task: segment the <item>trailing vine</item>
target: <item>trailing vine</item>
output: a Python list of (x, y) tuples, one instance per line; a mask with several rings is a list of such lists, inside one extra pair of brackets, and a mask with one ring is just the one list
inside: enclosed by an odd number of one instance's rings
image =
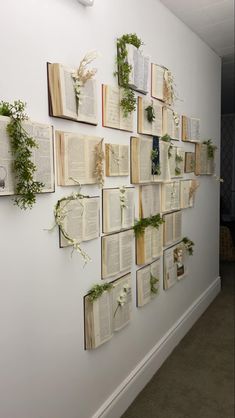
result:
[(123, 96), (120, 102), (120, 105), (123, 111), (124, 118), (126, 117), (136, 109), (136, 100), (135, 95), (133, 91), (129, 86), (129, 77), (132, 70), (132, 66), (128, 63), (127, 58), (128, 54), (127, 51), (126, 44), (130, 44), (134, 45), (138, 50), (143, 43), (137, 36), (134, 32), (129, 34), (125, 34), (121, 37), (117, 39), (117, 56), (116, 60), (117, 66), (117, 71), (113, 74), (118, 77), (120, 86), (123, 87)]
[(10, 141), (13, 158), (13, 169), (16, 180), (16, 185), (15, 192), (17, 196), (14, 200), (14, 203), (21, 209), (31, 209), (36, 201), (36, 193), (40, 193), (45, 185), (41, 182), (34, 180), (34, 174), (36, 170), (36, 166), (32, 161), (32, 150), (39, 147), (35, 139), (29, 135), (22, 125), (23, 122), (29, 118), (25, 112), (26, 103), (19, 100), (12, 104), (8, 102), (0, 101), (0, 115), (10, 117), (10, 121), (7, 127), (7, 132), (10, 138)]
[(150, 106), (149, 104), (149, 106), (145, 108), (145, 110), (147, 113), (147, 119), (151, 124), (155, 119), (155, 113), (154, 108), (152, 103)]
[(95, 169), (94, 174), (100, 187), (102, 187), (104, 183), (104, 171), (103, 162), (104, 158), (103, 145), (103, 139), (104, 141), (103, 137), (100, 142), (95, 146)]
[(208, 159), (214, 159), (215, 155), (215, 152), (217, 148), (217, 146), (213, 145), (212, 140), (210, 139), (208, 140), (203, 142), (203, 144), (207, 145), (207, 153)]
[(158, 287), (156, 287), (157, 283), (158, 285), (159, 279), (152, 275), (152, 273), (150, 273), (150, 289), (152, 294), (157, 294), (158, 292)]
[(151, 226), (154, 228), (159, 229), (159, 226), (165, 221), (161, 218), (160, 214), (156, 214), (158, 215), (154, 215), (147, 218), (143, 218), (135, 222), (135, 224), (133, 228), (136, 237), (140, 236), (144, 233), (145, 229), (149, 226)]
[(186, 251), (190, 256), (193, 255), (193, 246), (195, 245), (193, 241), (191, 241), (188, 237), (184, 237), (182, 240), (183, 243)]
[(91, 259), (89, 255), (83, 250), (82, 250), (80, 246), (80, 242), (75, 238), (69, 235), (69, 234), (65, 227), (64, 222), (69, 212), (68, 205), (70, 202), (75, 201), (79, 201), (79, 202), (83, 207), (82, 199), (87, 198), (89, 198), (89, 196), (82, 195), (79, 191), (78, 193), (73, 193), (70, 195), (62, 198), (58, 200), (54, 208), (55, 225), (54, 225), (52, 229), (57, 225), (59, 228), (62, 235), (68, 243), (70, 245), (73, 247), (72, 254), (74, 250), (75, 251), (76, 251), (80, 254), (83, 259), (85, 264), (89, 261), (91, 261)]
[(95, 301), (96, 300), (100, 297), (101, 297), (104, 291), (110, 291), (113, 287), (114, 286), (110, 283), (106, 283), (99, 285), (100, 284), (96, 284), (92, 287), (88, 293), (88, 297), (91, 302)]

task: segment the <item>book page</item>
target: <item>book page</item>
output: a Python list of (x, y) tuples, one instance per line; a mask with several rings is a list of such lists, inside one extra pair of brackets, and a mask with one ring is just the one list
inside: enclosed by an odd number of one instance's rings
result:
[(160, 168), (161, 174), (157, 176), (155, 174), (154, 179), (154, 181), (166, 181), (170, 180), (170, 168), (168, 154), (169, 146), (169, 142), (159, 141), (159, 145), (160, 161)]
[(185, 173), (193, 173), (195, 170), (195, 153), (193, 152), (185, 152)]
[(191, 117), (190, 122), (191, 140), (194, 141), (200, 141), (200, 119), (192, 118)]
[(154, 184), (156, 185), (152, 185), (152, 200), (151, 211), (151, 215), (156, 215), (161, 212), (161, 185), (159, 184)]
[[(81, 198), (80, 200), (65, 201), (61, 203), (61, 207), (66, 211), (66, 216), (63, 222), (64, 228), (70, 237), (77, 240), (78, 242), (82, 242), (83, 238), (83, 224), (84, 206)], [(71, 245), (64, 237), (60, 231), (60, 239), (61, 247), (65, 247)]]
[(120, 261), (120, 270), (121, 272), (129, 270), (131, 270), (133, 258), (133, 242), (134, 234), (133, 230), (127, 230), (129, 231), (121, 232), (119, 235)]
[(72, 185), (76, 184), (75, 180), (81, 184), (85, 184), (86, 180), (86, 162), (85, 143), (84, 136), (80, 134), (66, 133), (61, 133), (61, 140), (64, 145), (64, 156), (62, 156), (62, 162), (64, 159), (64, 185)]
[(100, 201), (99, 197), (94, 197), (85, 199), (84, 197), (83, 202), (84, 209), (83, 216), (84, 221), (83, 224), (83, 241), (87, 241), (93, 239), (98, 238), (100, 230), (99, 231), (100, 219)]
[(154, 64), (152, 64), (152, 77), (151, 96), (155, 98), (163, 101), (164, 99), (164, 73), (165, 69), (162, 67), (158, 65)]
[(36, 167), (36, 171), (34, 175), (34, 180), (37, 181), (42, 182), (44, 185), (42, 192), (50, 192), (54, 191), (54, 175), (53, 152), (53, 137), (52, 126), (29, 121), (24, 121), (23, 126), (26, 132), (35, 139), (39, 147), (32, 150), (32, 160)]
[(143, 139), (139, 138), (139, 159), (140, 164), (139, 171), (139, 177), (140, 183), (150, 182), (152, 179), (152, 167), (151, 163), (152, 147), (152, 140), (150, 139)]
[(163, 225), (159, 225), (159, 228), (152, 228), (151, 244), (152, 258), (152, 259), (158, 257), (162, 255), (163, 251)]
[(192, 206), (192, 200), (190, 200), (190, 196), (189, 194), (191, 183), (191, 181), (189, 180), (185, 180), (180, 182), (180, 196), (181, 208), (187, 208), (191, 206)]
[(148, 263), (152, 261), (152, 238), (153, 228), (150, 226), (148, 226), (144, 231), (144, 264)]
[(173, 286), (177, 281), (177, 267), (175, 262), (174, 261), (174, 248), (176, 247), (172, 247), (164, 251), (164, 256), (163, 260), (164, 266), (164, 289), (166, 290)]
[(140, 217), (142, 218), (146, 218), (150, 217), (152, 213), (153, 197), (153, 192), (152, 185), (147, 185), (143, 186), (140, 186), (139, 190), (140, 196)]
[[(115, 332), (123, 328), (129, 322), (131, 318), (132, 302), (131, 276), (131, 273), (117, 280), (113, 284), (113, 288), (112, 292), (113, 296), (113, 326)], [(118, 302), (121, 295), (123, 302), (124, 300), (122, 307)]]
[(119, 239), (119, 234), (113, 234), (111, 235), (102, 237), (102, 278), (107, 278), (115, 275), (119, 273), (120, 271), (120, 260)]
[(74, 83), (72, 78), (72, 74), (73, 70), (66, 67), (62, 65), (59, 65), (60, 77), (61, 96), (62, 100), (62, 116), (77, 120), (78, 117), (77, 112), (77, 103), (76, 96), (74, 88)]
[[(89, 322), (86, 321), (86, 308), (85, 311), (86, 335), (86, 341), (92, 340), (90, 344), (88, 342), (88, 348), (95, 348), (99, 346), (107, 341), (112, 337), (113, 332), (112, 297), (112, 291), (104, 291), (102, 295), (97, 299), (92, 302), (88, 302), (88, 307), (90, 304), (90, 309), (92, 309), (92, 320), (93, 318), (92, 325), (94, 326), (89, 326)], [(89, 299), (89, 296), (85, 297)]]
[(10, 122), (10, 118), (4, 116), (0, 116), (0, 196), (6, 195), (10, 195), (14, 194), (15, 188), (15, 178), (12, 167), (13, 161), (12, 151), (11, 150), (10, 139), (7, 133), (7, 126)]
[(103, 113), (103, 126), (113, 128), (120, 129), (120, 90), (118, 87), (114, 87), (106, 85), (103, 85), (102, 91), (103, 97), (103, 105), (102, 109)]
[(122, 228), (129, 228), (133, 226), (134, 224), (134, 188), (127, 188), (125, 189), (126, 207), (122, 209), (121, 208), (122, 216)]
[(119, 145), (117, 144), (112, 144), (108, 143), (110, 144), (105, 144), (106, 158), (106, 175), (111, 176), (119, 176), (120, 162), (119, 149)]
[(78, 120), (84, 122), (93, 124), (97, 124), (97, 93), (96, 80), (94, 79), (90, 79), (85, 82), (85, 83), (80, 89), (80, 93), (78, 109)]
[(128, 176), (129, 174), (129, 146), (127, 145), (119, 145), (119, 176)]
[(119, 189), (104, 189), (103, 192), (103, 232), (106, 233), (117, 231), (121, 229), (122, 228), (121, 213), (120, 198), (120, 194)]
[(168, 245), (172, 244), (173, 240), (174, 240), (173, 231), (173, 215), (172, 213), (170, 214), (164, 215), (164, 236), (164, 246), (168, 246)]
[(170, 173), (170, 177), (172, 178), (176, 177), (176, 171), (175, 173), (176, 165), (176, 155), (177, 147), (172, 146), (171, 151), (170, 149), (169, 165)]
[[(133, 116), (134, 112), (128, 113), (128, 115), (126, 116), (124, 116), (123, 111), (119, 102), (119, 112), (120, 124), (119, 129), (131, 132), (133, 131)], [(120, 92), (120, 103), (123, 97), (124, 91), (121, 87)]]
[[(150, 264), (150, 272), (154, 278), (158, 279), (158, 281), (154, 286), (156, 290), (157, 288), (158, 292), (160, 288), (161, 268), (161, 263), (160, 259), (159, 259)], [(156, 295), (152, 293), (152, 296), (154, 296)]]
[(178, 181), (176, 181), (172, 183), (171, 201), (171, 210), (178, 209), (180, 208), (180, 182)]
[(136, 47), (134, 45), (130, 44), (126, 44), (127, 57), (127, 61), (131, 69), (129, 76), (129, 86), (134, 89), (138, 88), (137, 87), (137, 84), (135, 84), (136, 73), (137, 69), (138, 52)]
[(144, 56), (141, 51), (137, 50), (134, 54), (134, 70), (135, 68), (134, 75), (134, 83), (136, 87), (136, 91), (137, 90), (143, 93), (147, 93), (148, 89), (148, 82), (149, 62), (150, 61), (149, 57)]
[(178, 211), (173, 213), (173, 237), (174, 241), (180, 240), (182, 237), (182, 212), (180, 211)]
[(161, 137), (162, 135), (162, 106), (161, 104), (154, 101), (153, 104), (155, 118), (152, 123), (152, 135)]
[(140, 307), (150, 302), (151, 298), (151, 294), (150, 275), (150, 267), (149, 265), (147, 266), (142, 268), (138, 270), (137, 270), (136, 274), (137, 280), (137, 306)]
[(101, 137), (91, 136), (85, 136), (84, 134), (84, 140), (86, 145), (85, 150), (85, 156), (86, 176), (86, 184), (89, 184), (98, 183), (98, 181), (95, 175), (96, 163), (96, 158), (97, 160), (96, 153), (96, 147), (101, 145), (102, 147), (102, 142), (101, 144), (102, 139)]

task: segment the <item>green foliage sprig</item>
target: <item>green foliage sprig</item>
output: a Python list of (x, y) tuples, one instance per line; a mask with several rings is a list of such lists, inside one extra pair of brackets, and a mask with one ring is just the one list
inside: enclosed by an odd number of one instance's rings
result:
[(136, 237), (140, 236), (143, 234), (145, 230), (148, 226), (152, 226), (154, 228), (159, 229), (159, 226), (165, 221), (161, 218), (160, 214), (156, 214), (158, 215), (154, 215), (147, 218), (143, 218), (137, 221), (136, 222), (133, 228)]
[(92, 302), (96, 300), (100, 297), (101, 297), (104, 291), (110, 291), (113, 287), (114, 286), (110, 283), (105, 283), (100, 285), (98, 284), (94, 285), (90, 290), (88, 293), (89, 300)]
[(163, 141), (169, 143), (168, 156), (168, 158), (171, 158), (172, 156), (172, 152), (171, 152), (173, 147), (171, 143), (171, 137), (167, 134), (166, 134), (160, 138)]
[(208, 159), (214, 159), (215, 155), (215, 152), (217, 148), (217, 146), (213, 145), (212, 140), (210, 139), (208, 140), (203, 142), (203, 144), (207, 145), (207, 153)]
[(183, 158), (180, 154), (179, 156), (176, 152), (175, 159), (175, 161), (178, 162), (182, 162), (183, 160)]
[(0, 115), (10, 117), (10, 121), (7, 127), (7, 131), (10, 138), (12, 154), (14, 158), (13, 165), (13, 169), (16, 180), (16, 185), (15, 192), (17, 196), (14, 200), (14, 203), (21, 209), (31, 209), (36, 201), (36, 193), (40, 193), (45, 184), (34, 180), (34, 174), (36, 170), (36, 166), (32, 161), (32, 153), (33, 149), (38, 148), (38, 145), (34, 138), (32, 138), (22, 126), (22, 122), (28, 119), (28, 117), (25, 111), (26, 104), (19, 99), (12, 104), (8, 102), (0, 101)]
[(152, 275), (152, 273), (150, 273), (150, 287), (151, 293), (156, 294), (158, 293), (158, 287), (156, 287), (157, 283), (158, 285), (159, 279)]
[(161, 173), (161, 168), (159, 163), (155, 163), (155, 161), (158, 155), (158, 151), (159, 150), (155, 149), (151, 151), (152, 170), (152, 174), (155, 175), (160, 175)]
[(181, 169), (179, 167), (175, 167), (175, 173), (176, 175), (180, 175), (181, 173)]
[(117, 71), (113, 74), (119, 77), (119, 83), (122, 88), (123, 86), (123, 96), (120, 103), (123, 113), (124, 117), (126, 117), (132, 112), (136, 109), (136, 99), (133, 91), (129, 86), (129, 77), (132, 70), (132, 66), (128, 63), (127, 58), (128, 54), (127, 51), (126, 44), (133, 44), (138, 50), (143, 43), (137, 36), (134, 32), (129, 34), (125, 34), (121, 37), (117, 39), (117, 56), (116, 60), (117, 66)]
[(83, 258), (85, 265), (88, 261), (92, 261), (89, 255), (83, 250), (82, 250), (80, 246), (80, 242), (75, 238), (71, 236), (70, 235), (66, 229), (64, 224), (67, 216), (69, 212), (68, 205), (70, 202), (75, 201), (79, 201), (79, 203), (83, 206), (82, 199), (91, 197), (89, 196), (82, 195), (79, 191), (78, 193), (73, 193), (70, 195), (62, 198), (58, 200), (55, 206), (54, 211), (55, 222), (55, 226), (58, 225), (59, 228), (62, 235), (73, 248), (72, 253), (73, 255), (73, 251), (77, 251), (81, 256)]
[(193, 255), (193, 246), (195, 245), (194, 242), (187, 237), (184, 237), (182, 240), (182, 241), (184, 245), (185, 249), (190, 256)]
[(145, 108), (145, 110), (147, 113), (147, 119), (151, 124), (155, 119), (155, 113), (153, 105), (149, 105), (149, 106)]

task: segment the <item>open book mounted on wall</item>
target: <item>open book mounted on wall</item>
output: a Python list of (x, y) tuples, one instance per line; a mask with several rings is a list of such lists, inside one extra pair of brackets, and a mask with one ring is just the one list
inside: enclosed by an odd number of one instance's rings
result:
[(177, 113), (172, 109), (168, 107), (164, 106), (163, 109), (162, 133), (162, 136), (166, 135), (166, 134), (170, 136), (172, 140), (179, 140), (180, 138), (180, 119)]
[(176, 178), (183, 177), (184, 172), (185, 158), (185, 152), (180, 148), (179, 147), (171, 146), (169, 150), (169, 159), (170, 173), (170, 177), (172, 178)]
[(158, 137), (162, 136), (162, 104), (156, 100), (142, 97), (138, 97), (138, 133), (148, 135), (154, 136), (158, 136)]
[(144, 185), (139, 187), (139, 217), (142, 218), (147, 218), (151, 216), (155, 215), (161, 212), (161, 184), (153, 184), (149, 185)]
[(185, 163), (184, 172), (187, 173), (194, 173), (195, 171), (195, 152), (185, 152)]
[(151, 262), (155, 259), (161, 256), (163, 252), (163, 226), (160, 224), (158, 229), (151, 226), (145, 228), (143, 233), (136, 236), (136, 264), (141, 265), (146, 264)]
[(162, 184), (162, 189), (161, 187), (162, 193), (162, 200), (161, 198), (162, 204), (162, 212), (169, 212), (180, 209), (180, 182), (178, 181), (172, 181), (174, 182), (169, 182)]
[(163, 286), (165, 291), (170, 288), (176, 284), (178, 280), (179, 280), (186, 276), (187, 274), (185, 263), (186, 259), (186, 252), (183, 244), (181, 242), (177, 244), (165, 250), (164, 249), (163, 262)]
[(208, 145), (208, 140), (207, 142), (198, 144), (196, 144), (195, 149), (195, 175), (213, 175), (215, 170), (215, 168), (214, 151), (216, 150), (216, 146), (213, 146), (212, 143)]
[(166, 68), (166, 67), (151, 63), (151, 95), (152, 97), (162, 101), (168, 105), (172, 105), (174, 97), (173, 96), (173, 81), (171, 72)]
[(121, 188), (103, 189), (102, 193), (103, 207), (102, 215), (103, 221), (103, 233), (110, 233), (119, 231), (122, 229), (127, 229), (133, 227), (134, 223), (134, 187), (126, 187), (122, 186)]
[[(88, 241), (99, 237), (100, 233), (100, 199), (97, 195), (93, 197), (85, 197), (81, 200), (77, 199), (69, 201), (65, 200), (60, 205), (64, 215), (63, 224), (63, 231), (66, 231), (66, 235), (67, 235), (77, 242), (80, 243), (84, 241)], [(72, 245), (64, 236), (60, 228), (60, 248), (63, 248)]]
[(200, 140), (200, 119), (187, 117), (188, 116), (183, 115), (182, 118), (182, 141), (191, 142), (199, 142)]
[(102, 148), (102, 143), (103, 139), (99, 137), (67, 132), (56, 131), (56, 142), (57, 164), (57, 177), (58, 185), (63, 186), (68, 186), (80, 184), (96, 184), (100, 183), (100, 178), (96, 175), (97, 169), (97, 165), (99, 162), (99, 153)]
[(137, 292), (137, 307), (141, 307), (149, 303), (159, 292), (160, 287), (161, 271), (161, 263), (160, 259), (159, 259), (148, 265), (143, 267), (136, 272)]
[(170, 145), (169, 143), (162, 141), (157, 137), (150, 138), (138, 137), (131, 137), (131, 183), (135, 184), (139, 184), (155, 182), (161, 182), (169, 180), (170, 178), (169, 162), (168, 153)]
[(178, 211), (164, 215), (163, 216), (164, 221), (163, 228), (164, 231), (163, 236), (163, 242), (164, 246), (167, 246), (172, 244), (177, 241), (179, 241), (182, 237), (182, 213), (181, 211)]
[[(55, 188), (54, 175), (53, 135), (53, 127), (49, 125), (39, 123), (28, 120), (22, 121), (22, 126), (29, 136), (35, 140), (39, 147), (32, 149), (32, 162), (36, 165), (36, 170), (34, 174), (34, 181), (43, 183), (44, 185), (41, 191), (43, 193), (50, 192), (54, 192)], [(7, 132), (7, 126), (10, 122), (10, 118), (5, 116), (0, 116), (0, 192), (0, 196), (13, 195), (15, 194), (16, 180), (13, 168), (14, 157), (12, 153), (11, 141)]]
[[(144, 94), (147, 94), (148, 90), (148, 81), (149, 73), (150, 57), (144, 55), (142, 51), (134, 45), (130, 44), (126, 44), (127, 55), (126, 60), (127, 58), (127, 62), (131, 67), (131, 71), (129, 75), (129, 84), (128, 82), (129, 87), (135, 90)], [(121, 81), (120, 79), (119, 77), (119, 81)]]
[(107, 290), (104, 290), (98, 297), (94, 297), (91, 290), (90, 294), (86, 295), (84, 298), (84, 312), (85, 334), (85, 349), (94, 349), (98, 347), (111, 339), (115, 331), (119, 331), (128, 324), (131, 318), (132, 302), (131, 274), (130, 273), (112, 282), (107, 286)]
[(132, 229), (120, 232), (101, 237), (101, 272), (102, 280), (131, 270), (133, 258), (133, 243), (134, 233)]
[(97, 91), (96, 80), (93, 78), (89, 79), (83, 84), (81, 86), (79, 90), (79, 97), (76, 95), (75, 84), (73, 77), (75, 70), (58, 63), (47, 63), (48, 83), (49, 105), (49, 115), (51, 116), (73, 120), (78, 122), (82, 122), (94, 125), (97, 125)]
[(123, 92), (122, 88), (102, 84), (102, 126), (126, 131), (133, 132), (133, 112), (128, 114), (127, 116), (124, 116), (120, 103), (123, 97)]
[(106, 176), (128, 176), (129, 174), (129, 146), (127, 145), (116, 144), (106, 143), (105, 146), (105, 158)]
[(190, 208), (194, 206), (194, 204), (196, 192), (199, 186), (199, 182), (197, 180), (193, 179), (188, 179), (184, 180), (181, 180), (180, 185), (180, 203), (181, 209)]

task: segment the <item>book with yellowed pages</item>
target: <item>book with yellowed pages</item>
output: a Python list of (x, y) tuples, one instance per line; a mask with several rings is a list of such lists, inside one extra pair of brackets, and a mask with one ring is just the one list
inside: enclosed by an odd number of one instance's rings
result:
[(159, 292), (160, 287), (161, 271), (161, 260), (159, 259), (152, 263), (141, 268), (136, 272), (137, 290), (137, 307), (141, 307), (149, 303)]
[(172, 101), (173, 101), (171, 85), (170, 78), (171, 80), (171, 73), (166, 67), (162, 66), (152, 63), (151, 66), (151, 96), (156, 99), (160, 100), (169, 105), (172, 105)]
[(213, 155), (212, 157), (208, 155), (208, 145), (203, 143), (199, 143), (201, 144), (196, 144), (195, 149), (195, 175), (213, 175), (215, 170), (215, 163)]
[(105, 158), (106, 176), (128, 176), (129, 174), (129, 147), (128, 145), (116, 144), (106, 143), (105, 146)]
[(164, 215), (163, 216), (164, 223), (163, 224), (163, 242), (164, 246), (167, 246), (172, 244), (177, 241), (179, 241), (182, 237), (182, 213), (181, 211), (178, 211)]
[(98, 124), (97, 115), (97, 91), (96, 80), (92, 78), (86, 81), (80, 88), (79, 100), (77, 100), (76, 94), (74, 86), (74, 81), (72, 75), (75, 70), (67, 67), (59, 63), (48, 63), (47, 67), (48, 71), (48, 83), (49, 105), (49, 112), (50, 116), (58, 117), (86, 123), (94, 125)]
[(165, 181), (170, 180), (170, 176), (169, 163), (168, 153), (170, 145), (168, 142), (161, 141), (158, 137), (149, 138), (145, 137), (131, 137), (131, 183), (136, 184), (140, 184), (156, 182), (161, 182)]
[(90, 136), (82, 134), (56, 131), (56, 143), (57, 165), (57, 181), (59, 186), (68, 186), (80, 184), (95, 184), (100, 182), (96, 175), (97, 154), (99, 150), (102, 150), (102, 138), (94, 136)]
[(199, 182), (197, 180), (193, 179), (184, 179), (186, 180), (181, 180), (180, 185), (180, 203), (181, 209), (190, 208), (194, 206), (196, 191), (197, 190), (199, 186)]
[[(36, 169), (33, 180), (44, 184), (41, 193), (54, 192), (55, 188), (54, 173), (53, 137), (53, 127), (49, 125), (35, 122), (28, 120), (22, 121), (22, 127), (32, 139), (33, 137), (38, 146), (32, 149), (31, 161), (35, 165)], [(7, 131), (7, 127), (11, 120), (9, 117), (4, 116), (0, 116), (0, 196), (13, 195), (15, 194), (17, 180), (13, 168), (14, 156), (12, 152), (11, 140)]]
[(163, 286), (164, 290), (167, 290), (176, 284), (178, 280), (180, 280), (186, 276), (187, 274), (185, 262), (186, 262), (186, 254), (184, 246), (181, 242), (177, 244), (170, 247), (165, 250), (163, 256)]
[(119, 231), (122, 229), (127, 229), (133, 227), (134, 223), (134, 187), (126, 187), (122, 186), (121, 188), (115, 188), (103, 189), (102, 193), (103, 209), (102, 213), (103, 225), (103, 233), (110, 233)]
[(131, 318), (132, 304), (132, 297), (131, 274), (129, 273), (110, 283), (110, 286), (108, 290), (104, 290), (100, 296), (93, 299), (89, 293), (84, 298), (84, 313), (85, 335), (85, 350), (94, 349), (98, 347), (111, 339), (115, 331), (119, 331), (128, 324)]
[(185, 152), (185, 163), (184, 172), (187, 173), (194, 173), (195, 171), (195, 152)]
[[(61, 209), (66, 212), (63, 221), (63, 228), (67, 234), (78, 242), (88, 241), (99, 237), (100, 233), (100, 199), (97, 195), (93, 197), (87, 197), (82, 199), (78, 199), (69, 201), (65, 201), (61, 203), (62, 206)], [(63, 235), (60, 229), (60, 248), (66, 247), (72, 245)]]
[(104, 236), (101, 239), (101, 273), (102, 279), (104, 279), (120, 274), (124, 273), (131, 270), (133, 259), (133, 243), (134, 233), (132, 228), (128, 230)]
[[(158, 100), (150, 99), (148, 98), (138, 97), (138, 133), (147, 135), (156, 136), (162, 136), (162, 104), (157, 101)], [(152, 121), (148, 121), (148, 114), (147, 110), (149, 106), (152, 108), (154, 117)]]
[(166, 134), (170, 136), (172, 140), (179, 140), (180, 138), (180, 119), (179, 117), (174, 110), (168, 107), (164, 106), (163, 111), (162, 136), (166, 135)]
[(161, 188), (162, 192), (162, 196), (161, 200), (162, 204), (162, 212), (168, 212), (178, 210), (180, 209), (180, 182), (178, 181), (174, 181), (170, 182), (163, 183)]
[(102, 126), (126, 131), (133, 132), (133, 112), (124, 117), (123, 111), (120, 104), (123, 97), (123, 88), (102, 84)]
[(160, 257), (162, 255), (163, 247), (163, 228), (160, 224), (158, 229), (151, 226), (146, 227), (143, 233), (136, 237), (136, 264), (141, 265), (146, 264), (152, 262), (156, 258)]
[(196, 118), (191, 118), (187, 116), (183, 115), (182, 118), (182, 141), (193, 142), (199, 142), (200, 140), (200, 119)]
[(161, 184), (153, 184), (149, 185), (143, 185), (139, 187), (139, 217), (142, 218), (147, 218), (151, 216), (153, 216), (161, 212)]

